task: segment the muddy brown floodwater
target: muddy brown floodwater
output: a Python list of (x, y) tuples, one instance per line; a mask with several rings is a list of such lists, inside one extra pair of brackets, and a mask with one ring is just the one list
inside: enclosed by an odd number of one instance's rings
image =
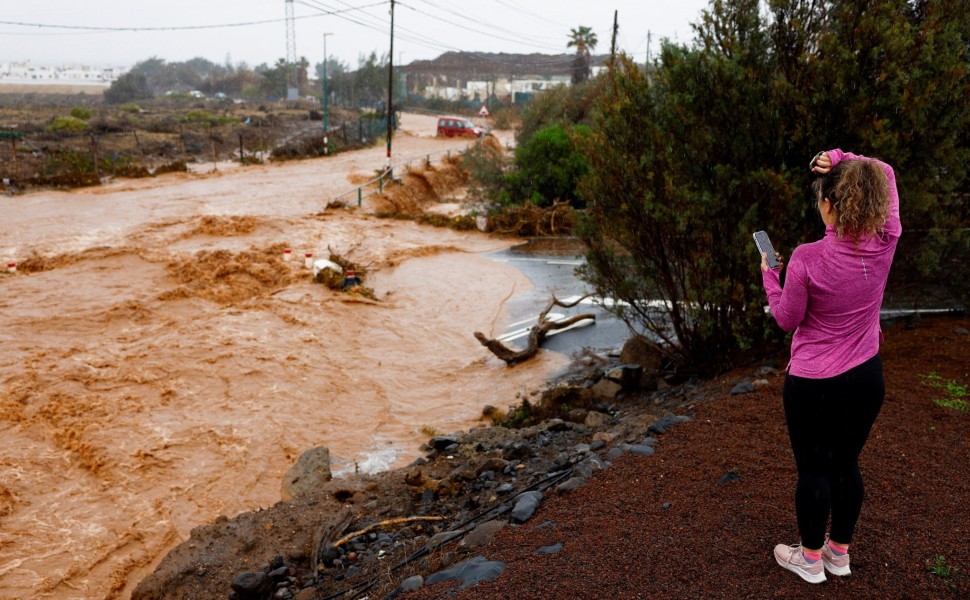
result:
[[(24, 265), (18, 273), (0, 277), (0, 594), (0, 598), (124, 598), (170, 548), (186, 538), (195, 525), (278, 502), (282, 475), (303, 451), (318, 444), (330, 447), (336, 472), (385, 469), (413, 461), (429, 430), (448, 432), (472, 427), (485, 403), (505, 405), (565, 364), (555, 353), (511, 370), (490, 356), (471, 335), (476, 330), (494, 333), (504, 323), (503, 303), (531, 285), (521, 273), (482, 254), (506, 247), (511, 241), (367, 216), (366, 211), (321, 210), (329, 198), (352, 187), (350, 183), (383, 167), (383, 146), (318, 160), (111, 183), (97, 189), (39, 193), (1, 200), (0, 257)], [(367, 284), (376, 291), (378, 302), (339, 294), (313, 282), (301, 259), (305, 250), (324, 257), (328, 246), (370, 269)], [(396, 156), (406, 158), (460, 147), (459, 141), (433, 139), (434, 119), (406, 114), (394, 143)], [(298, 258), (284, 263), (282, 248), (291, 247)]]

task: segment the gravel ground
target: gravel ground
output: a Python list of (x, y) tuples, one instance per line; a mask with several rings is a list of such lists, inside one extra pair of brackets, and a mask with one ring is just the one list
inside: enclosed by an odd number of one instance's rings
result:
[[(967, 319), (947, 318), (886, 327), (883, 349), (888, 395), (861, 460), (868, 495), (851, 550), (853, 575), (813, 586), (775, 565), (771, 552), (774, 544), (798, 542), (792, 498), (796, 476), (783, 418), (780, 376), (751, 394), (713, 396), (697, 406), (693, 421), (679, 426), (660, 439), (655, 456), (644, 457), (625, 454), (574, 493), (551, 496), (527, 524), (502, 529), (491, 544), (467, 553), (507, 564), (499, 577), (458, 591), (453, 583), (436, 583), (397, 597), (409, 600), (454, 599), (689, 598), (795, 597), (822, 598), (970, 598), (970, 453), (968, 449), (968, 413), (935, 405), (933, 400), (947, 397), (947, 391), (930, 385), (925, 376), (935, 373), (945, 382), (967, 385), (970, 362), (970, 337), (966, 336)], [(563, 544), (559, 552), (536, 554), (537, 548)], [(453, 564), (464, 559), (457, 552), (443, 556)]]

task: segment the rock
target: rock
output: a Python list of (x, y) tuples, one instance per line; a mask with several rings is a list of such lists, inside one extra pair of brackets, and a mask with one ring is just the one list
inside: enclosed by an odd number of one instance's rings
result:
[(757, 368), (754, 373), (755, 377), (763, 378), (769, 376), (777, 376), (779, 373), (778, 369), (771, 366), (765, 365)]
[(482, 416), (486, 417), (490, 417), (497, 414), (498, 410), (496, 406), (490, 405), (485, 405), (482, 410)]
[(546, 421), (542, 424), (543, 430), (551, 432), (558, 432), (569, 431), (572, 426), (561, 419), (554, 418)]
[(429, 585), (443, 582), (458, 581), (462, 582), (458, 589), (465, 589), (483, 581), (489, 581), (495, 579), (504, 572), (506, 564), (496, 561), (489, 561), (483, 556), (477, 556), (469, 560), (433, 574), (427, 578), (425, 583)]
[(651, 446), (643, 445), (632, 445), (624, 444), (622, 447), (623, 450), (630, 453), (641, 456), (651, 456), (655, 453), (655, 449)]
[(723, 484), (738, 481), (742, 479), (738, 473), (733, 471), (728, 471), (718, 482), (719, 484)]
[(640, 441), (639, 444), (645, 446), (655, 446), (658, 440), (655, 438), (651, 437), (647, 437)]
[(954, 329), (954, 333), (958, 335), (970, 335), (970, 331), (963, 327), (958, 327)]
[(501, 485), (496, 489), (497, 493), (503, 494), (511, 492), (515, 488), (511, 483), (505, 483)]
[(587, 453), (591, 451), (591, 447), (589, 444), (581, 443), (573, 447), (573, 453), (582, 455)]
[(596, 471), (604, 469), (606, 466), (598, 456), (592, 455), (575, 466), (573, 473), (581, 477), (588, 478)]
[(664, 510), (668, 510), (672, 507), (671, 503), (667, 502), (666, 502), (662, 504), (662, 509)]
[(598, 451), (606, 446), (606, 442), (602, 440), (594, 440), (590, 446), (590, 450), (594, 452)]
[(592, 442), (600, 442), (609, 443), (613, 441), (616, 437), (616, 435), (610, 432), (602, 431), (594, 434), (592, 438)]
[(243, 572), (235, 576), (231, 583), (231, 589), (236, 592), (238, 600), (259, 600), (271, 587), (271, 582), (265, 573), (261, 572)]
[(508, 461), (497, 457), (493, 457), (485, 460), (478, 468), (476, 472), (479, 476), (486, 471), (498, 472), (502, 472), (508, 464)]
[(435, 436), (427, 443), (430, 447), (440, 452), (444, 451), (453, 445), (457, 444), (458, 440), (457, 436), (451, 435), (446, 436)]
[(601, 399), (613, 400), (620, 391), (622, 391), (622, 387), (620, 384), (608, 379), (602, 379), (595, 384), (594, 384), (590, 390), (594, 398)]
[(289, 468), (284, 476), (281, 488), (281, 496), (284, 501), (318, 490), (322, 484), (333, 479), (330, 467), (329, 449), (323, 446), (318, 446), (303, 453), (294, 465)]
[(769, 385), (769, 381), (766, 379), (758, 379), (753, 382), (753, 384), (756, 388), (760, 388)]
[(577, 423), (584, 423), (584, 422), (589, 411), (585, 409), (578, 408), (570, 410), (567, 414), (567, 418), (570, 422)]
[(585, 427), (596, 428), (602, 427), (607, 421), (611, 419), (610, 415), (596, 411), (590, 411), (587, 415), (584, 423)]
[(563, 543), (558, 543), (548, 546), (540, 547), (533, 553), (539, 555), (550, 554), (554, 554), (560, 552), (563, 548)]
[(607, 454), (607, 460), (612, 462), (614, 461), (624, 454), (624, 450), (620, 447), (613, 447)]
[(523, 523), (529, 520), (535, 513), (543, 497), (543, 493), (536, 491), (523, 493), (517, 500), (510, 514), (511, 520), (518, 523)]
[[(648, 432), (658, 434), (663, 434), (670, 428), (679, 423), (688, 422), (692, 419), (685, 415), (676, 415), (668, 412), (658, 419), (648, 427)], [(651, 442), (644, 440), (643, 444), (651, 444), (656, 443), (656, 439)]]
[(423, 587), (424, 583), (424, 578), (420, 575), (415, 575), (404, 580), (399, 586), (401, 591), (404, 592), (413, 591)]
[(638, 364), (623, 364), (614, 368), (607, 373), (605, 377), (609, 380), (619, 384), (623, 390), (633, 390), (639, 387), (644, 370), (642, 366)]
[(450, 541), (463, 534), (461, 531), (445, 531), (436, 534), (429, 539), (428, 547), (433, 549)]
[(533, 451), (528, 444), (525, 444), (521, 442), (513, 442), (512, 444), (504, 449), (502, 458), (508, 461), (525, 459), (529, 458), (533, 455)]
[(742, 381), (735, 385), (732, 389), (730, 393), (732, 395), (737, 395), (749, 393), (755, 391), (755, 387), (753, 383), (749, 381)]
[(621, 362), (625, 364), (636, 364), (642, 367), (644, 372), (651, 373), (655, 373), (661, 370), (663, 364), (662, 357), (656, 345), (646, 338), (642, 336), (633, 336), (625, 342), (620, 355)]
[(506, 526), (507, 522), (494, 520), (485, 522), (478, 526), (465, 536), (460, 545), (464, 547), (474, 548), (488, 544), (493, 540), (497, 532)]
[(562, 494), (568, 494), (582, 487), (586, 483), (586, 479), (581, 477), (573, 476), (557, 486), (557, 491)]

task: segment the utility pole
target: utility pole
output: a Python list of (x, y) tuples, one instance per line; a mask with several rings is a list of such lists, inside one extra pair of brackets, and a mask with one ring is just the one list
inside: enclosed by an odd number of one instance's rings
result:
[(324, 55), (323, 72), (322, 93), (323, 113), (323, 136), (324, 154), (325, 156), (329, 154), (328, 136), (329, 132), (328, 119), (328, 101), (327, 78), (327, 63), (328, 59), (327, 52), (327, 37), (333, 33), (323, 33), (323, 40)]
[(293, 0), (286, 0), (285, 6), (286, 10), (286, 20), (287, 54), (286, 59), (287, 63), (286, 82), (287, 87), (286, 92), (286, 100), (296, 100), (299, 94), (298, 89), (298, 78), (296, 74), (296, 59), (295, 22)]
[(648, 30), (647, 43), (647, 65), (645, 66), (649, 67), (650, 60), (651, 46), (651, 32), (652, 31)]
[(388, 69), (389, 73), (388, 86), (387, 127), (387, 149), (386, 168), (388, 171), (391, 167), (392, 143), (392, 134), (393, 128), (392, 124), (393, 116), (393, 52), (394, 30), (394, 10), (395, 0), (390, 0), (390, 50), (388, 56)]
[(612, 32), (611, 44), (610, 57), (610, 67), (611, 71), (615, 66), (616, 49), (618, 30), (618, 10), (615, 10), (614, 15), (614, 22)]

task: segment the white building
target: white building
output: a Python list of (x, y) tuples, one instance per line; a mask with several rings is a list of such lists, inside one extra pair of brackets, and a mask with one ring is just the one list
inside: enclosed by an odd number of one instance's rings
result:
[(19, 84), (54, 84), (59, 83), (75, 85), (94, 85), (103, 86), (108, 85), (128, 71), (128, 67), (98, 67), (71, 65), (66, 65), (58, 67), (42, 66), (35, 66), (28, 60), (23, 62), (6, 63), (0, 64), (0, 83)]

